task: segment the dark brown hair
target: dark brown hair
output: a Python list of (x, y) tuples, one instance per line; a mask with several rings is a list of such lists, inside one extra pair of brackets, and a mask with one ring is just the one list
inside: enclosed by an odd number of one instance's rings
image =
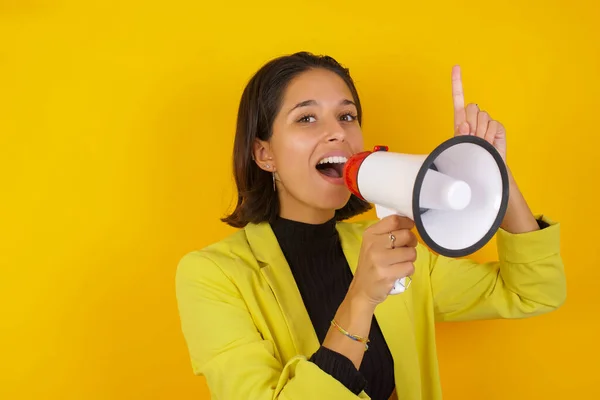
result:
[[(241, 228), (250, 223), (273, 222), (279, 213), (279, 201), (277, 193), (273, 190), (272, 175), (258, 167), (252, 157), (255, 139), (268, 141), (272, 134), (272, 125), (280, 109), (284, 93), (291, 80), (300, 74), (310, 69), (323, 68), (335, 73), (344, 80), (351, 92), (357, 109), (357, 120), (360, 125), (362, 121), (362, 109), (357, 91), (348, 70), (331, 57), (314, 55), (307, 52), (300, 52), (270, 60), (250, 79), (242, 95), (238, 111), (236, 133), (233, 151), (233, 170), (238, 193), (236, 209), (229, 215), (221, 220), (233, 227)], [(360, 214), (370, 209), (370, 204), (352, 195), (346, 205), (335, 213), (336, 220), (343, 220)]]

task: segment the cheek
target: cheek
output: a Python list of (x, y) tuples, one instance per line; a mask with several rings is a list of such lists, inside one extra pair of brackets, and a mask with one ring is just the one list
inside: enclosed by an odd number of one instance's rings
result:
[(364, 150), (364, 140), (362, 132), (360, 126), (356, 125), (347, 131), (347, 140), (349, 143), (351, 148), (354, 152), (358, 152)]
[(316, 145), (314, 133), (311, 136), (310, 132), (297, 131), (292, 133), (288, 136), (289, 140), (286, 141), (287, 148), (287, 152), (292, 154), (296, 153), (296, 158), (302, 155), (308, 156), (310, 150)]
[(278, 137), (273, 142), (273, 150), (278, 169), (288, 172), (294, 173), (294, 169), (299, 173), (303, 167), (308, 166), (311, 153), (315, 145), (313, 136), (301, 131), (288, 131)]

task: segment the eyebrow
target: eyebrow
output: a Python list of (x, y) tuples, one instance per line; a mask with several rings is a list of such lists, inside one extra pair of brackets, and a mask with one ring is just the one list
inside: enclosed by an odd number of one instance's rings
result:
[[(299, 103), (297, 103), (293, 108), (292, 107), (288, 113), (289, 114), (293, 111), (298, 108), (316, 105), (318, 105), (317, 101), (313, 100), (306, 100)], [(340, 102), (340, 105), (354, 105), (356, 108), (356, 104), (352, 101), (348, 99), (345, 99)]]

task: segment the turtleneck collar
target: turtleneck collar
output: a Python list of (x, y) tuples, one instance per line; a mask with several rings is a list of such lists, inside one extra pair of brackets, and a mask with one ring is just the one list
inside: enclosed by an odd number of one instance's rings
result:
[(314, 245), (320, 243), (328, 243), (337, 238), (338, 234), (336, 228), (336, 221), (335, 217), (321, 224), (312, 224), (300, 222), (278, 217), (271, 225), (276, 236), (280, 242), (286, 242), (291, 241), (300, 244), (307, 244)]

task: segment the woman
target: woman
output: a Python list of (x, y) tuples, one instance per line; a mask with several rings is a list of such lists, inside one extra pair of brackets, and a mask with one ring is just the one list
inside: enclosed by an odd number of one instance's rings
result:
[[(233, 157), (238, 196), (237, 208), (223, 221), (241, 230), (222, 241), (186, 255), (177, 268), (176, 286), (182, 329), (188, 345), (194, 373), (205, 376), (214, 399), (441, 399), (435, 343), (435, 322), (499, 318), (521, 318), (546, 313), (559, 307), (565, 300), (565, 278), (559, 248), (559, 225), (544, 217), (534, 218), (511, 176), (509, 207), (497, 238), (499, 261), (482, 264), (437, 256), (416, 241), (412, 221), (394, 215), (375, 222), (348, 223), (343, 220), (369, 210), (369, 205), (350, 194), (342, 182), (341, 168), (348, 157), (363, 150), (360, 100), (348, 71), (330, 57), (318, 57), (304, 52), (274, 59), (261, 68), (245, 88), (240, 103)], [(474, 134), (489, 140), (505, 158), (506, 146), (504, 127), (472, 103), (465, 108), (459, 69), (453, 71), (456, 134)], [(412, 275), (412, 283), (404, 293), (387, 297), (396, 279)]]

